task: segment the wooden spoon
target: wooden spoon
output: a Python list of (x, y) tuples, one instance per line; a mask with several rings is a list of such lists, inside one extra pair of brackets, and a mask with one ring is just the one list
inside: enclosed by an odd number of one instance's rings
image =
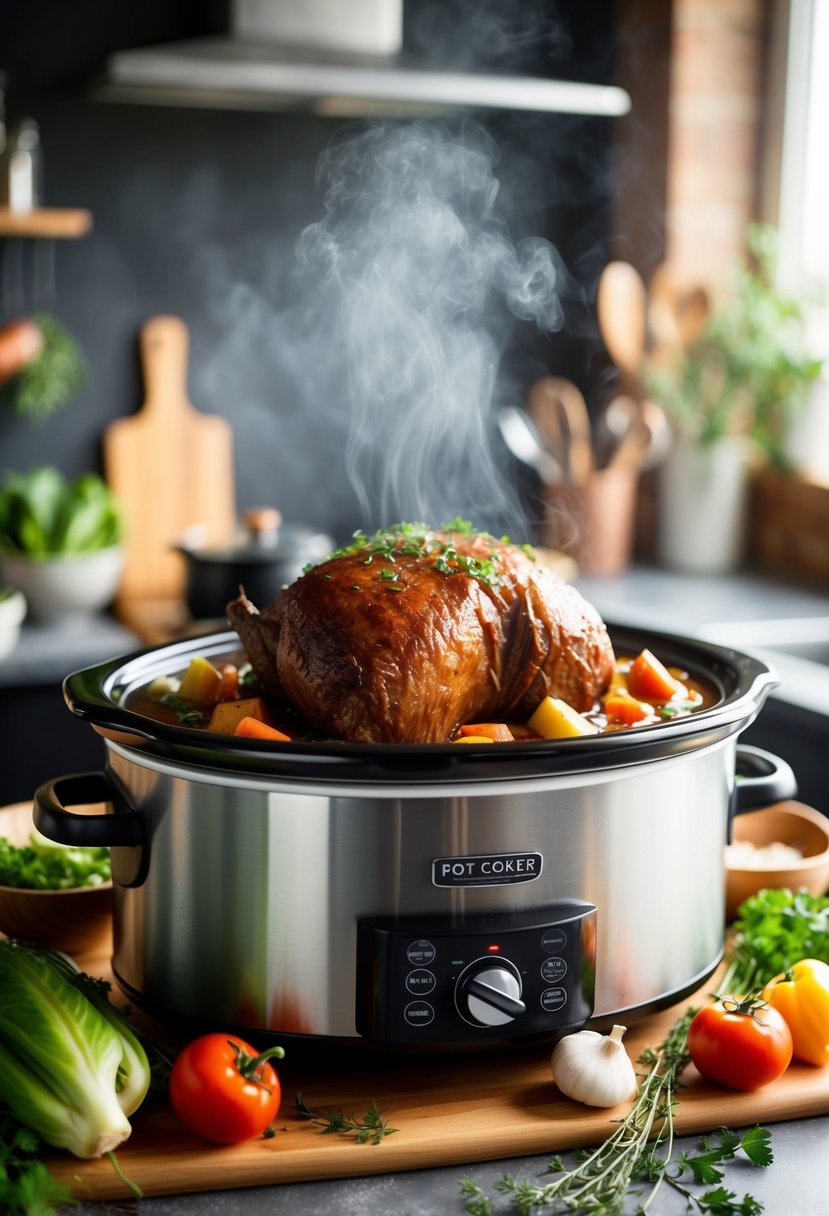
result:
[(574, 383), (563, 377), (547, 376), (538, 380), (530, 387), (527, 397), (527, 408), (545, 445), (567, 469), (570, 481), (576, 485), (586, 483), (594, 469), (591, 426), (588, 408), (582, 393)]
[(633, 266), (623, 261), (613, 261), (606, 266), (599, 280), (597, 295), (597, 309), (601, 333), (609, 353), (622, 375), (622, 383), (628, 393), (636, 397), (641, 395), (641, 366), (647, 343), (647, 293), (641, 277)]

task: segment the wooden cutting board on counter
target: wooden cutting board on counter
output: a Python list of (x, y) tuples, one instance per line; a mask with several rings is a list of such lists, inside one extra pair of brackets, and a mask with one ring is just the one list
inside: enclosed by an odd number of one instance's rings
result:
[(235, 497), (232, 429), (225, 419), (197, 411), (188, 399), (187, 384), (189, 333), (184, 321), (172, 315), (149, 318), (140, 331), (140, 353), (145, 393), (144, 403), (134, 415), (118, 419), (107, 427), (102, 438), (105, 478), (124, 509), (126, 565), (119, 592), (118, 601), (181, 599), (187, 573), (182, 557), (173, 549), (188, 528), (200, 527), (200, 542), (222, 543), (232, 538), (235, 522)]
[[(133, 1117), (133, 1136), (116, 1151), (120, 1170), (147, 1196), (197, 1192), (386, 1173), (441, 1166), (470, 1163), (522, 1155), (548, 1154), (598, 1143), (610, 1135), (628, 1104), (608, 1110), (588, 1109), (561, 1096), (551, 1081), (549, 1046), (487, 1054), (432, 1057), (375, 1057), (358, 1048), (349, 1056), (341, 1049), (328, 1058), (317, 1049), (286, 1047), (286, 1059), (278, 1064), (283, 1099), (273, 1135), (232, 1146), (210, 1146), (182, 1128), (164, 1100), (146, 1104)], [(675, 1114), (675, 1131), (681, 1135), (829, 1114), (829, 1070), (795, 1064), (772, 1085), (753, 1093), (735, 1093), (707, 1084), (690, 1066)], [(378, 1145), (355, 1143), (353, 1137), (325, 1133), (293, 1112), (298, 1092), (309, 1109), (362, 1114), (373, 1100), (396, 1131)], [(80, 1199), (121, 1199), (131, 1194), (108, 1160), (80, 1161), (65, 1155), (49, 1158), (49, 1169)], [(660, 1044), (685, 1006), (685, 1002), (631, 1027), (624, 1041), (633, 1060), (648, 1046)], [(105, 959), (78, 959), (90, 975), (108, 975)], [(713, 986), (709, 979), (693, 1003), (702, 1003)]]

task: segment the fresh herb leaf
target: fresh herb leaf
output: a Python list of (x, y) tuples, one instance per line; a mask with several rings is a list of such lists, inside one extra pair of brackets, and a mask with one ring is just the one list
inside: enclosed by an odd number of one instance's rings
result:
[(766, 1167), (772, 1163), (773, 1157), (771, 1146), (771, 1134), (769, 1130), (758, 1125), (744, 1133), (739, 1146), (753, 1164), (760, 1167)]
[(0, 1102), (0, 1210), (7, 1216), (44, 1216), (48, 1213), (57, 1212), (62, 1205), (71, 1204), (73, 1200), (70, 1191), (55, 1179), (37, 1156), (41, 1149), (41, 1142), (35, 1133), (18, 1123), (4, 1105)]
[(207, 720), (207, 715), (187, 704), (184, 700), (174, 693), (170, 693), (161, 698), (162, 703), (174, 709), (180, 724), (190, 726), (202, 726)]
[(399, 1129), (390, 1128), (382, 1112), (373, 1101), (368, 1106), (362, 1117), (351, 1114), (346, 1115), (341, 1111), (322, 1110), (318, 1112), (310, 1110), (303, 1101), (302, 1094), (298, 1093), (295, 1100), (295, 1109), (300, 1118), (313, 1122), (322, 1128), (322, 1134), (339, 1134), (354, 1135), (357, 1143), (381, 1144), (385, 1137), (394, 1133)]

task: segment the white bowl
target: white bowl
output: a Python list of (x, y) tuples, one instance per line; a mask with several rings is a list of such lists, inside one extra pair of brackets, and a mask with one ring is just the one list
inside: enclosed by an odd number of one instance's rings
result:
[(32, 559), (22, 556), (3, 555), (0, 564), (4, 580), (16, 586), (25, 596), (31, 617), (42, 622), (52, 622), (70, 617), (86, 616), (101, 611), (112, 602), (119, 584), (124, 564), (123, 546), (117, 545), (109, 548), (83, 554), (58, 554), (42, 559)]
[(21, 624), (26, 614), (26, 599), (20, 590), (12, 590), (10, 594), (3, 595), (0, 587), (0, 660), (6, 657), (16, 646), (19, 636)]

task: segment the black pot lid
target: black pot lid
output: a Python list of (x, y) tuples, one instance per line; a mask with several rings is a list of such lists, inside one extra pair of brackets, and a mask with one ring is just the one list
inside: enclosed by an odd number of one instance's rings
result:
[(177, 548), (192, 562), (207, 564), (277, 563), (283, 560), (317, 562), (334, 549), (335, 543), (331, 537), (306, 525), (291, 523), (283, 523), (281, 515), (275, 508), (249, 508), (243, 515), (244, 531), (227, 543), (219, 545), (200, 544), (198, 526), (186, 533)]
[(243, 739), (177, 725), (167, 725), (132, 710), (125, 704), (131, 692), (158, 676), (182, 673), (197, 654), (219, 663), (239, 656), (243, 649), (234, 630), (177, 640), (75, 672), (64, 680), (64, 696), (71, 711), (105, 733), (114, 731), (128, 747), (197, 768), (319, 781), (410, 781), (416, 784), (477, 780), (509, 780), (591, 771), (643, 763), (695, 750), (742, 731), (753, 720), (777, 680), (771, 669), (758, 659), (728, 648), (675, 634), (607, 624), (616, 652), (634, 654), (647, 646), (668, 666), (678, 666), (715, 687), (719, 698), (711, 707), (662, 723), (587, 737), (484, 745), (347, 743), (334, 741), (277, 743)]

